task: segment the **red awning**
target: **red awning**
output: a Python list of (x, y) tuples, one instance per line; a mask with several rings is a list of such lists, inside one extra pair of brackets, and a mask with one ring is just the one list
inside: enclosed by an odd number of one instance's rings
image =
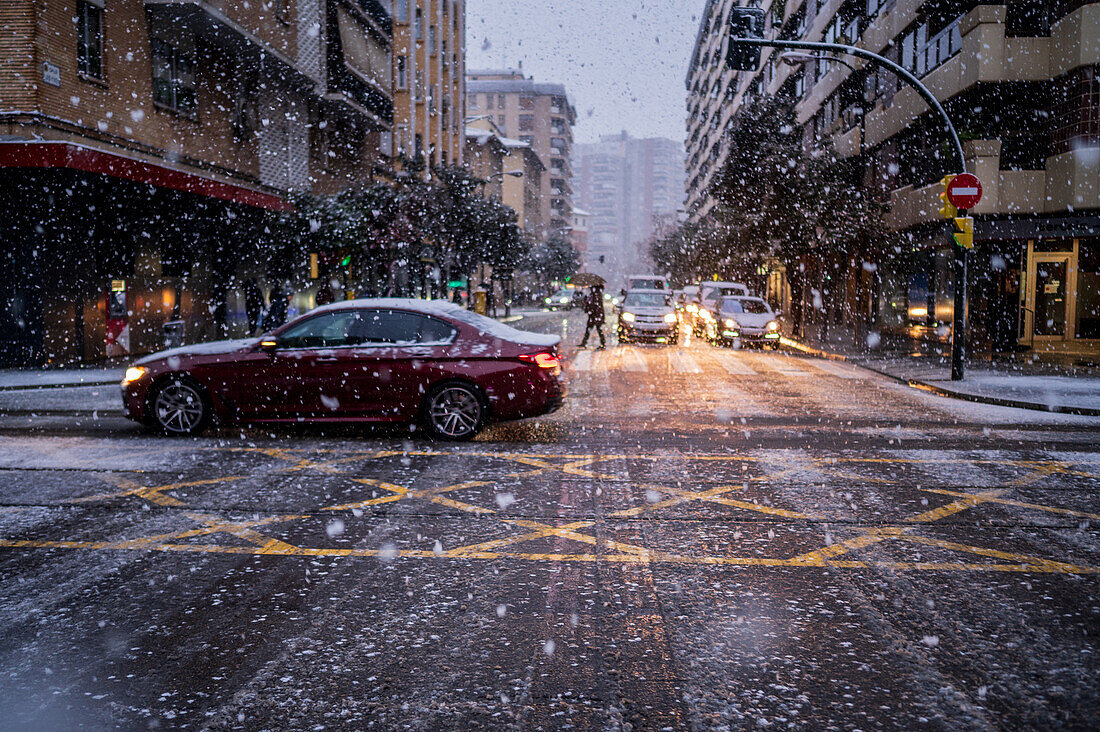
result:
[(58, 141), (37, 141), (33, 142), (0, 142), (0, 167), (27, 168), (67, 168), (119, 178), (271, 210), (284, 211), (293, 210), (293, 205), (278, 196), (163, 166), (107, 152), (73, 143)]

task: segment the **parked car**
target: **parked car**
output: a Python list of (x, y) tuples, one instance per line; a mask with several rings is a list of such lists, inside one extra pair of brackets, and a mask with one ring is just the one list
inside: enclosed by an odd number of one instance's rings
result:
[(719, 299), (710, 312), (711, 316), (708, 320), (707, 337), (717, 345), (734, 345), (753, 344), (778, 349), (781, 337), (779, 316), (764, 299), (748, 296), (726, 296)]
[(679, 321), (669, 292), (660, 290), (629, 290), (618, 309), (617, 329), (619, 343), (628, 343), (634, 341), (648, 341), (674, 344), (678, 342)]
[(364, 299), (336, 303), (315, 309), (263, 337), (181, 347), (142, 358), (127, 370), (122, 386), (126, 416), (174, 435), (196, 434), (212, 423), (395, 422), (420, 423), (434, 437), (455, 440), (471, 439), (487, 422), (538, 416), (559, 409), (564, 398), (564, 385), (558, 352), (559, 336), (522, 332), (448, 302), (407, 299)]

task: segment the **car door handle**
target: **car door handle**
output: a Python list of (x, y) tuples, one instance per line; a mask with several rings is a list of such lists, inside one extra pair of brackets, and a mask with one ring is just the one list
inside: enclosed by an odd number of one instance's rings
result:
[(319, 357), (315, 358), (315, 362), (320, 363), (328, 363), (337, 362), (340, 358), (333, 356), (326, 356), (324, 357)]

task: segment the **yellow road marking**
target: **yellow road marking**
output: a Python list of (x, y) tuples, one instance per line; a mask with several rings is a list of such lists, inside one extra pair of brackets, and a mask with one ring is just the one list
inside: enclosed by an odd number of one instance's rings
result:
[(103, 476), (104, 480), (122, 489), (120, 492), (100, 494), (72, 499), (72, 503), (79, 503), (97, 501), (129, 496), (137, 496), (159, 505), (181, 507), (187, 505), (172, 496), (163, 495), (163, 492), (182, 488), (213, 484), (244, 479), (248, 476), (230, 476), (222, 478), (201, 480), (149, 487), (142, 486), (129, 479), (119, 476)]
[(939, 507), (905, 519), (906, 522), (918, 523), (936, 521), (968, 509), (979, 504), (991, 501), (1004, 493), (1004, 490), (990, 490), (975, 494), (971, 494), (934, 490), (930, 492), (944, 493), (959, 496), (960, 499)]

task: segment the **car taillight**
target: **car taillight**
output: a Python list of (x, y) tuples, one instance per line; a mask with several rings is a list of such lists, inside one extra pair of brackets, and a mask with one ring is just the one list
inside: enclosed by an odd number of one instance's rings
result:
[(523, 361), (534, 364), (542, 368), (550, 369), (559, 366), (560, 361), (560, 357), (551, 353), (544, 352), (536, 354), (524, 354), (517, 357)]

